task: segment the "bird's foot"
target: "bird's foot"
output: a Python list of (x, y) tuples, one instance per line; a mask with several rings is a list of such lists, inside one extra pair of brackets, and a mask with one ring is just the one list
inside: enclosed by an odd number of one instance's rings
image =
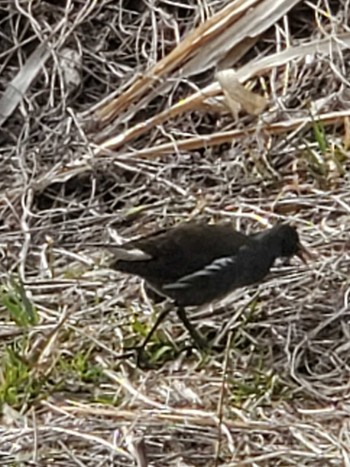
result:
[(119, 354), (117, 358), (121, 360), (126, 359), (133, 357), (136, 359), (136, 365), (141, 369), (154, 369), (158, 368), (158, 366), (154, 364), (151, 363), (146, 356), (146, 354), (144, 346), (137, 345), (139, 346), (134, 346), (125, 348), (123, 353)]
[(202, 351), (206, 351), (210, 350), (210, 345), (209, 341), (204, 338), (197, 333), (197, 335), (195, 339), (193, 339), (197, 348)]
[[(196, 333), (196, 337), (193, 344), (182, 346), (176, 349), (174, 346), (170, 346), (164, 343), (160, 346), (157, 344), (150, 345), (149, 351), (146, 351), (145, 345), (140, 345), (126, 348), (124, 353), (120, 355), (120, 358), (125, 358), (135, 357), (137, 367), (143, 370), (155, 370), (160, 368), (168, 361), (175, 360), (181, 354), (185, 352), (187, 357), (190, 357), (194, 349), (197, 349), (207, 355), (213, 351), (221, 353), (225, 346), (216, 345), (212, 346), (210, 340)], [(157, 360), (157, 364), (153, 362)]]
[[(136, 363), (139, 368), (144, 370), (151, 369), (159, 369), (168, 361), (174, 360), (178, 352), (174, 347), (169, 344), (164, 343), (162, 344), (155, 344), (154, 346), (150, 346), (151, 348), (149, 352), (146, 352), (146, 349), (141, 345), (137, 350)], [(156, 361), (158, 363), (152, 363)]]
[(136, 363), (137, 367), (143, 370), (152, 370), (160, 368), (161, 365), (157, 365), (153, 363), (151, 363), (149, 359), (146, 357), (146, 353), (144, 348), (142, 347), (137, 348)]

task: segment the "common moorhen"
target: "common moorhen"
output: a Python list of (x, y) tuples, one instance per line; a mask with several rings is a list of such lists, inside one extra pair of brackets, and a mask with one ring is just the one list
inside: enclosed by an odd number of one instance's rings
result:
[[(111, 267), (119, 271), (140, 276), (156, 294), (169, 298), (174, 302), (179, 317), (198, 346), (204, 348), (206, 344), (187, 318), (185, 307), (203, 305), (222, 298), (237, 288), (260, 282), (267, 274), (277, 258), (298, 255), (305, 263), (308, 252), (300, 243), (298, 234), (295, 228), (286, 224), (279, 224), (270, 229), (248, 236), (234, 230), (231, 223), (213, 225), (201, 222), (187, 222), (169, 229), (165, 229), (119, 246), (109, 248), (116, 255)], [(172, 309), (167, 307), (159, 316), (139, 349), (137, 362), (140, 362), (143, 351), (158, 326)]]

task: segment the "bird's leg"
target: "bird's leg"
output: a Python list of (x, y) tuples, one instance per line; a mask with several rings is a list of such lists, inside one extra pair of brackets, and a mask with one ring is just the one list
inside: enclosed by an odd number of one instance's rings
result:
[(209, 348), (207, 343), (197, 331), (191, 323), (188, 318), (186, 314), (185, 309), (184, 307), (178, 307), (177, 309), (177, 313), (180, 319), (181, 320), (199, 349), (205, 349)]
[(166, 317), (170, 312), (172, 309), (172, 307), (166, 307), (159, 315), (156, 320), (151, 329), (142, 343), (138, 348), (137, 353), (137, 364), (140, 368), (144, 366), (144, 360), (143, 358), (144, 350), (146, 346), (152, 337), (154, 333), (160, 324)]

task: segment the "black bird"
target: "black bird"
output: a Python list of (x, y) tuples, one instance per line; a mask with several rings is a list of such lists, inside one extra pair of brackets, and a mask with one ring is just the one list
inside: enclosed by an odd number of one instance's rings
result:
[[(231, 223), (213, 225), (201, 222), (187, 222), (169, 229), (165, 229), (119, 246), (109, 247), (116, 257), (110, 267), (119, 271), (136, 275), (144, 279), (148, 285), (158, 295), (169, 298), (174, 302), (179, 317), (198, 346), (204, 348), (206, 344), (187, 318), (185, 307), (202, 305), (221, 299), (237, 288), (257, 283), (267, 275), (276, 258), (298, 256), (305, 262), (310, 253), (301, 245), (296, 228), (286, 224), (279, 224), (270, 229), (249, 236), (234, 230)], [(161, 313), (139, 349), (138, 362), (140, 362), (143, 351), (158, 326), (172, 309), (168, 308)]]

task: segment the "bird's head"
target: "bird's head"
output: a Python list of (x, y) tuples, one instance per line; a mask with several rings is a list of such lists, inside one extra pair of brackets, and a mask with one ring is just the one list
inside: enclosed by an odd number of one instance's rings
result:
[(311, 257), (311, 253), (301, 244), (298, 233), (295, 227), (287, 224), (280, 224), (275, 227), (276, 231), (276, 238), (280, 243), (280, 255), (284, 257), (291, 257), (297, 255), (305, 264)]

